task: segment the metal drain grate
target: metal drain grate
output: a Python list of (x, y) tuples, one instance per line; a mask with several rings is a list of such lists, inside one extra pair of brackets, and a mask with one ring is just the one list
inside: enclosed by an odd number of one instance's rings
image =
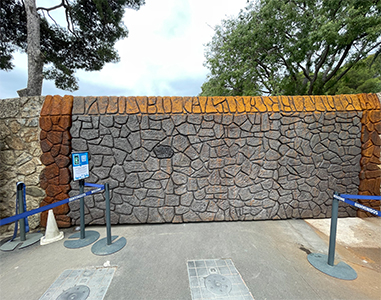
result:
[(106, 268), (102, 267), (103, 268), (97, 268), (74, 270), (65, 270), (49, 288), (39, 300), (49, 300), (56, 299), (63, 300), (69, 299), (103, 300), (116, 270), (116, 267), (110, 267)]
[(192, 299), (193, 300), (219, 299), (230, 300), (254, 300), (254, 299), (239, 273), (235, 267), (231, 259), (208, 259), (206, 260), (193, 260), (187, 262), (188, 275)]

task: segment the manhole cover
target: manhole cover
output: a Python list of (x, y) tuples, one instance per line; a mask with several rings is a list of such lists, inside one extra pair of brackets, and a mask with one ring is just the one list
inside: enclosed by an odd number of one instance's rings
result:
[(226, 295), (231, 291), (232, 285), (229, 279), (224, 276), (217, 274), (211, 274), (205, 278), (205, 284), (207, 289), (211, 292), (218, 295)]
[(70, 288), (59, 295), (59, 297), (55, 300), (86, 300), (90, 293), (90, 288), (84, 285), (79, 285)]

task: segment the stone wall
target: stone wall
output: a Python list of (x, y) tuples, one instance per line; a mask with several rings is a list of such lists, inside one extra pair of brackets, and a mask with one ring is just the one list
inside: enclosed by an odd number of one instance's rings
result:
[[(43, 168), (40, 160), (41, 150), (39, 146), (39, 138), (40, 130), (38, 124), (39, 114), (45, 97), (27, 97), (20, 98), (0, 100), (0, 212), (1, 218), (12, 216), (15, 214), (16, 184), (19, 180), (26, 184), (26, 198), (28, 210), (38, 208), (41, 201), (45, 196), (44, 190), (40, 188), (39, 181), (39, 176)], [(36, 228), (39, 224), (39, 215), (29, 217), (29, 224), (31, 229)], [(13, 230), (14, 223), (0, 227), (0, 234)]]
[[(111, 218), (113, 224), (243, 220), (253, 220), (299, 218), (320, 218), (329, 217), (333, 191), (354, 194), (358, 193), (361, 152), (361, 129), (364, 111), (380, 110), (380, 103), (374, 100), (374, 95), (347, 95), (343, 96), (267, 97), (74, 97), (71, 134), (73, 151), (89, 151), (91, 175), (88, 181), (96, 183), (109, 182), (112, 190)], [(103, 195), (86, 196), (86, 224), (105, 224), (104, 213), (105, 207)], [(71, 202), (69, 215), (73, 224), (79, 224), (79, 203)], [(357, 211), (345, 204), (340, 204), (340, 216), (355, 216)], [(70, 195), (78, 194), (78, 187), (73, 183)]]
[[(381, 166), (380, 157), (381, 135), (381, 110), (368, 109), (364, 113), (361, 121), (362, 123), (362, 151), (361, 166), (359, 194), (364, 195), (380, 195), (381, 183)], [(359, 202), (367, 206), (380, 210), (380, 201), (372, 200), (360, 200)], [(359, 209), (358, 216), (363, 217), (369, 217), (374, 215)], [(372, 99), (376, 104), (381, 100), (374, 94)]]
[[(71, 138), (69, 130), (71, 123), (71, 115), (73, 103), (73, 96), (67, 96), (62, 97), (58, 96), (47, 96), (41, 111), (39, 122), (41, 128), (40, 141), (40, 145), (42, 152), (41, 159), (42, 163), (46, 166), (42, 172), (40, 177), (41, 181), (41, 186), (46, 192), (46, 196), (41, 203), (40, 206), (46, 205), (69, 198), (71, 175), (69, 168), (71, 161), (70, 157), (71, 153)], [(59, 227), (70, 227), (70, 219), (67, 215), (69, 208), (68, 204), (64, 204), (53, 209), (57, 223)], [(41, 225), (46, 226), (48, 210), (41, 213)]]

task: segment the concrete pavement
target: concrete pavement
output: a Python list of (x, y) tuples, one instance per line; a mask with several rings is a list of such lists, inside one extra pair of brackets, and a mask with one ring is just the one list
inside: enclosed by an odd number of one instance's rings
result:
[[(307, 253), (311, 252), (328, 253), (328, 238), (323, 228), (329, 227), (329, 219), (318, 225), (300, 220), (200, 223), (124, 226), (112, 226), (112, 234), (123, 236), (127, 239), (127, 244), (120, 252), (107, 256), (96, 256), (91, 253), (91, 246), (79, 249), (67, 249), (62, 245), (75, 228), (65, 229), (65, 239), (45, 246), (37, 244), (21, 250), (17, 249), (11, 252), (0, 252), (0, 298), (5, 300), (12, 299), (39, 299), (65, 270), (112, 266), (117, 267), (113, 278), (104, 299), (111, 300), (129, 299), (140, 300), (146, 299), (161, 300), (192, 300), (188, 279), (187, 261), (202, 259), (231, 259), (255, 299), (381, 299), (381, 274), (379, 257), (381, 257), (381, 223), (374, 219), (363, 221), (374, 229), (374, 244), (361, 247), (342, 244), (338, 237), (337, 261), (344, 261), (356, 270), (358, 277), (355, 281), (344, 281), (327, 276), (314, 268), (307, 260)], [(100, 232), (101, 238), (106, 236), (106, 226), (92, 226), (86, 228)], [(345, 219), (353, 231), (358, 218), (339, 219), (339, 224)]]

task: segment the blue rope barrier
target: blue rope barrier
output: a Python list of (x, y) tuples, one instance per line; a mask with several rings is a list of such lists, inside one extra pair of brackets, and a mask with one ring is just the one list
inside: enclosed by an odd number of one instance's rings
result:
[(358, 195), (344, 194), (340, 194), (340, 196), (341, 196), (348, 199), (356, 199), (373, 200), (381, 200), (381, 196), (376, 196), (362, 195)]
[(104, 185), (96, 184), (92, 183), (88, 183), (86, 182), (85, 181), (84, 186), (91, 187), (101, 188), (104, 189)]
[[(381, 217), (381, 211), (376, 210), (372, 208), (366, 206), (350, 200), (346, 199), (348, 195), (342, 194), (340, 195), (338, 195), (334, 194), (334, 198), (338, 200), (346, 203), (356, 207), (364, 210), (368, 212), (378, 216)], [(379, 197), (377, 196), (367, 196), (370, 197)], [(349, 195), (350, 196), (357, 196), (355, 195)], [(365, 198), (360, 198), (363, 199)]]
[(0, 226), (8, 224), (27, 217), (32, 215), (38, 213), (54, 208), (59, 206), (79, 199), (84, 197), (101, 191), (104, 190), (104, 185), (95, 185), (99, 187), (98, 188), (78, 195), (50, 204), (36, 209), (22, 213), (23, 214), (18, 214), (14, 216), (3, 219), (0, 220)]

